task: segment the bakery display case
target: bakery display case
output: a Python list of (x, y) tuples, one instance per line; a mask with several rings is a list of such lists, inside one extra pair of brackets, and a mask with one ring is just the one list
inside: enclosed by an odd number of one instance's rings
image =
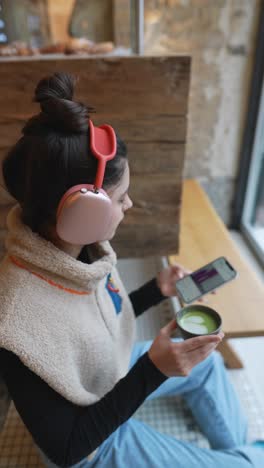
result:
[(131, 28), (131, 23), (136, 2), (127, 0), (82, 0), (0, 0), (0, 56), (26, 56), (58, 53), (69, 54), (85, 54), (89, 55), (96, 54), (130, 54), (132, 49), (131, 34), (135, 33), (135, 28)]

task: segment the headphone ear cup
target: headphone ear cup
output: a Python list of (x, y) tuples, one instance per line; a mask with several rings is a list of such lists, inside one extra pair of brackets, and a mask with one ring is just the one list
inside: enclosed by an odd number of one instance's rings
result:
[(65, 241), (77, 245), (85, 245), (100, 241), (106, 240), (107, 232), (112, 215), (112, 203), (105, 191), (101, 189), (96, 194), (94, 191), (88, 190), (83, 185), (81, 189), (77, 186), (79, 188), (74, 191), (72, 187), (64, 196), (58, 208), (56, 230), (59, 237)]

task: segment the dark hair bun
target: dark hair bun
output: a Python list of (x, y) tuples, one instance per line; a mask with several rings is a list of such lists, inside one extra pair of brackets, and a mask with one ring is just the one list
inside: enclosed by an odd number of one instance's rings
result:
[(51, 76), (46, 77), (40, 80), (35, 90), (35, 101), (40, 103), (51, 98), (55, 98), (68, 100), (72, 100), (74, 92), (74, 87), (76, 80), (73, 76), (66, 73), (60, 72), (62, 73), (55, 73)]
[(74, 87), (76, 80), (72, 75), (63, 72), (59, 72), (40, 80), (35, 90), (35, 94), (34, 101), (40, 103), (41, 111), (41, 120), (56, 130), (64, 132), (77, 133), (87, 132), (89, 113), (94, 112), (94, 109), (78, 102), (73, 102)]

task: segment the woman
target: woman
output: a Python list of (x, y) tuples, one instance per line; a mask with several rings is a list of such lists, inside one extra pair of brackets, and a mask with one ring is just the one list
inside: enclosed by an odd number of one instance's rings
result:
[[(255, 447), (246, 447), (246, 422), (224, 368), (220, 354), (213, 352), (224, 335), (198, 337), (187, 341), (171, 340), (170, 336), (176, 325), (174, 319), (162, 329), (154, 341), (134, 344), (136, 318), (151, 306), (176, 293), (174, 282), (186, 272), (180, 266), (170, 267), (128, 297), (115, 267), (116, 257), (109, 243), (132, 202), (129, 196), (129, 169), (125, 144), (110, 126), (97, 128), (88, 117), (93, 109), (73, 101), (74, 81), (68, 74), (57, 73), (40, 81), (35, 91), (35, 101), (40, 102), (41, 112), (29, 120), (23, 130), (23, 136), (10, 151), (3, 164), (3, 175), (8, 190), (18, 203), (8, 214), (7, 253), (0, 267), (1, 310), (0, 315), (0, 369), (18, 411), (40, 450), (47, 466), (112, 468), (137, 467), (235, 467), (263, 466), (263, 451)], [(206, 450), (159, 433), (133, 418), (134, 413), (146, 398), (182, 393), (213, 450)], [(104, 173), (101, 164), (108, 158)]]

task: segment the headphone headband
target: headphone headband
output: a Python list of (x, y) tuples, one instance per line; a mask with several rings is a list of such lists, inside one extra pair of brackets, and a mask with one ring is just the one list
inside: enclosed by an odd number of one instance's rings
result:
[(73, 186), (66, 192), (60, 201), (57, 211), (57, 221), (56, 228), (58, 236), (65, 241), (77, 245), (84, 245), (105, 240), (107, 239), (109, 227), (112, 217), (112, 203), (106, 192), (102, 188), (106, 164), (108, 160), (115, 158), (117, 147), (116, 136), (112, 127), (108, 125), (103, 125), (99, 127), (95, 127), (89, 118), (90, 140), (90, 148), (93, 154), (98, 160), (96, 176), (94, 184), (81, 184)]
[(98, 160), (98, 165), (95, 182), (95, 188), (99, 190), (102, 186), (104, 177), (105, 169), (107, 161), (113, 159), (116, 154), (117, 149), (117, 145), (116, 136), (114, 130), (111, 126), (106, 124), (96, 128), (90, 118), (89, 120), (90, 138), (90, 147), (93, 154)]

